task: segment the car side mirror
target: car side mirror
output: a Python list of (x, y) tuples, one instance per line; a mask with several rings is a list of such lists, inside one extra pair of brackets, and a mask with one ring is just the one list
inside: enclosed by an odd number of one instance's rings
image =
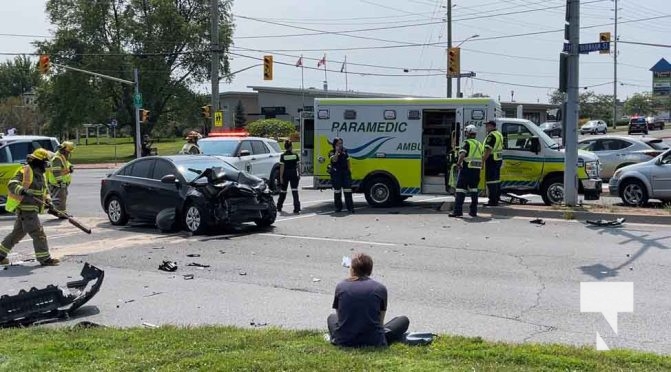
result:
[(251, 154), (249, 150), (241, 150), (239, 154), (239, 157), (248, 156)]
[(540, 141), (538, 137), (533, 137), (530, 139), (531, 143), (530, 150), (535, 153), (538, 154), (540, 151), (541, 150)]
[(177, 185), (178, 188), (179, 186), (179, 181), (175, 175), (169, 174), (170, 175), (166, 175), (161, 178), (161, 182), (167, 184), (173, 184)]

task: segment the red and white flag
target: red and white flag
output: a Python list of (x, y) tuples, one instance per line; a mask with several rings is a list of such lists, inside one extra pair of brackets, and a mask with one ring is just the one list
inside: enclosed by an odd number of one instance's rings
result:
[(301, 56), (298, 60), (295, 65), (297, 67), (302, 67), (303, 65), (303, 57)]
[(326, 63), (326, 55), (324, 55), (322, 59), (318, 61), (318, 63), (317, 67), (321, 67), (323, 64), (325, 67)]

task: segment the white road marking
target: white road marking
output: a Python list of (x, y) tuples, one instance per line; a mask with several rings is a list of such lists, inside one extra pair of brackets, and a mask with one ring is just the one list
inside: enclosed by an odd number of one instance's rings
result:
[(396, 246), (396, 244), (391, 243), (387, 243), (366, 241), (354, 240), (342, 239), (330, 238), (314, 237), (304, 236), (288, 235), (269, 233), (260, 233), (259, 235), (273, 237), (285, 238), (298, 239), (310, 240), (325, 241), (340, 242), (358, 244), (369, 245), (392, 246)]

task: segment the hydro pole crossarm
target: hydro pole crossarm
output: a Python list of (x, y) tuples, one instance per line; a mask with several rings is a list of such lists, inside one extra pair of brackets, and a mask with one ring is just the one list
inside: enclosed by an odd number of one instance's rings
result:
[(115, 81), (130, 85), (134, 85), (136, 83), (135, 82), (118, 78), (107, 75), (102, 74), (93, 72), (68, 66), (54, 63), (50, 63), (54, 66), (60, 67), (69, 70), (71, 70), (99, 77), (106, 79)]

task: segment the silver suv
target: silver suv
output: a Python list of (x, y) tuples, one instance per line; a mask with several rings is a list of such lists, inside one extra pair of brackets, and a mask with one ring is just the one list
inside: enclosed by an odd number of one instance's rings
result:
[(646, 204), (649, 199), (658, 199), (665, 203), (671, 202), (671, 149), (649, 161), (631, 165), (621, 168), (615, 172), (609, 183), (609, 191), (612, 196), (619, 196), (626, 205), (633, 206), (638, 206)]

